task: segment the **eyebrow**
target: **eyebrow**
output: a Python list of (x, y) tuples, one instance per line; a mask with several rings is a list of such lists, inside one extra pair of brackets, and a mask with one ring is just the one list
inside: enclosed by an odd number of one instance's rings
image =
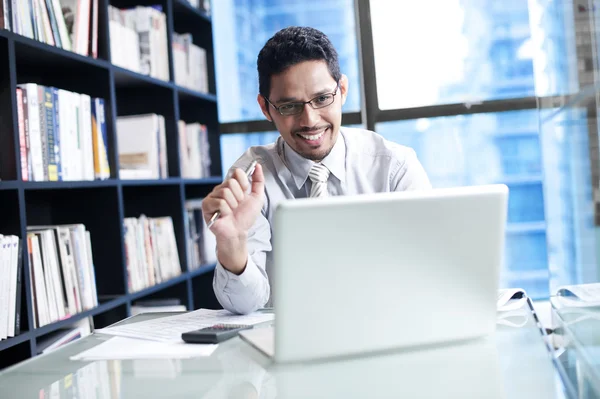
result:
[[(274, 104), (279, 104), (299, 101), (297, 98), (293, 97), (284, 97), (275, 101)], [(320, 91), (312, 94), (311, 99), (312, 99), (321, 95), (330, 93), (334, 90), (328, 89), (324, 89)]]

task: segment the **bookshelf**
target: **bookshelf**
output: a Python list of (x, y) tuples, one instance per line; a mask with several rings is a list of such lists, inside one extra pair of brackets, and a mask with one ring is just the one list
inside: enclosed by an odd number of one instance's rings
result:
[[(4, 30), (0, 30), (0, 234), (16, 235), (23, 239), (28, 225), (84, 223), (91, 235), (99, 305), (63, 320), (33, 329), (33, 311), (26, 240), (22, 242), (21, 332), (17, 336), (0, 341), (0, 369), (37, 355), (37, 339), (83, 318), (92, 317), (97, 329), (128, 316), (133, 302), (140, 299), (177, 298), (190, 309), (219, 307), (212, 290), (213, 263), (190, 271), (187, 264), (184, 218), (186, 200), (206, 196), (221, 179), (220, 147), (211, 18), (182, 0), (99, 0), (98, 29), (98, 58), (86, 57)], [(60, 88), (105, 99), (108, 159), (111, 173), (109, 180), (40, 182), (22, 181), (20, 160), (16, 89), (20, 83), (33, 83)], [(172, 48), (168, 46), (170, 80), (164, 81), (124, 69), (111, 64), (108, 5), (120, 8), (161, 5), (167, 20), (167, 40), (170, 44), (173, 32), (191, 33), (196, 44), (207, 50), (209, 95), (181, 87), (174, 83)], [(172, 216), (182, 274), (165, 282), (134, 292), (128, 292), (123, 223), (125, 217), (139, 217), (142, 212), (149, 217)], [(165, 116), (169, 178), (160, 180), (120, 180), (116, 139), (116, 117), (139, 113), (158, 113)], [(208, 127), (211, 161), (211, 178), (187, 179), (181, 177), (177, 123), (181, 119), (188, 123), (200, 122)]]

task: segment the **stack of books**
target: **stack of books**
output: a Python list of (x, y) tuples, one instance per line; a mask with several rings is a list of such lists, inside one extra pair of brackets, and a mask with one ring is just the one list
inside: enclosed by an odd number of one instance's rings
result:
[(208, 85), (207, 60), (206, 50), (196, 45), (192, 41), (192, 35), (189, 33), (183, 34), (173, 33), (173, 40), (172, 44), (174, 64), (175, 83), (180, 86), (203, 93), (209, 93)]
[(99, 0), (52, 0), (16, 1), (2, 0), (0, 4), (0, 28), (6, 29), (35, 40), (86, 56), (98, 57), (98, 28)]
[(185, 205), (186, 209), (186, 214), (185, 225), (187, 245), (187, 259), (189, 270), (193, 270), (203, 266), (213, 264), (217, 262), (216, 253), (216, 240), (214, 235), (208, 228), (202, 214), (202, 199), (191, 199), (186, 201)]
[(166, 15), (162, 11), (161, 6), (147, 7), (139, 6), (129, 9), (119, 9), (109, 4), (109, 23), (111, 58), (111, 62), (115, 65), (162, 80), (169, 81), (169, 74)]
[(20, 151), (21, 169), (23, 181), (54, 181), (108, 179), (110, 175), (107, 153), (107, 134), (103, 99), (33, 83), (20, 84), (16, 90)]
[(83, 224), (43, 226), (28, 226), (27, 241), (32, 302), (34, 311), (34, 328), (40, 327), (56, 321), (65, 319), (77, 313), (96, 307), (98, 303), (94, 263), (90, 235)]
[(22, 268), (21, 250), (20, 241), (17, 236), (7, 235), (0, 235), (0, 340), (16, 336), (20, 333), (21, 293), (22, 286), (21, 282)]
[(181, 176), (185, 178), (205, 178), (210, 177), (210, 168), (211, 164), (210, 151), (210, 147), (208, 139), (208, 131), (206, 125), (195, 123), (188, 124), (180, 120), (178, 123), (178, 128), (180, 152), (180, 158)]
[(120, 166), (119, 175), (120, 179), (159, 179), (168, 177), (167, 149), (166, 140), (165, 119), (162, 115), (151, 114), (117, 117), (117, 139), (119, 154), (119, 162)]
[(138, 218), (124, 218), (126, 264), (128, 279), (128, 292), (135, 292), (173, 278), (182, 273), (175, 236), (173, 225), (171, 217), (164, 217), (150, 218), (142, 215)]

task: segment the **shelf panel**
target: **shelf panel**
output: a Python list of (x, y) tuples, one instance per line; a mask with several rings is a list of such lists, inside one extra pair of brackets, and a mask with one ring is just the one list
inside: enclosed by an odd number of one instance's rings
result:
[(174, 277), (169, 280), (160, 283), (150, 287), (145, 288), (139, 291), (128, 294), (128, 299), (132, 301), (136, 300), (142, 297), (155, 293), (164, 289), (180, 283), (186, 281), (188, 277), (187, 273), (182, 273), (181, 275)]
[(199, 21), (203, 21), (207, 23), (211, 23), (211, 17), (204, 12), (199, 9), (192, 6), (185, 0), (173, 0), (173, 9), (176, 20), (179, 17), (184, 16), (188, 18), (192, 16)]
[(212, 177), (197, 179), (183, 179), (184, 184), (189, 185), (214, 185), (222, 183), (223, 179), (222, 177), (218, 176), (212, 176)]
[(177, 90), (180, 100), (188, 100), (192, 99), (201, 100), (213, 103), (217, 103), (217, 96), (213, 94), (207, 93), (202, 93), (194, 90), (179, 86), (176, 86)]
[(59, 329), (70, 325), (75, 322), (87, 317), (99, 315), (100, 314), (113, 309), (126, 303), (126, 295), (121, 297), (117, 298), (101, 304), (95, 308), (76, 314), (66, 319), (40, 327), (34, 330), (36, 337), (50, 333)]
[(216, 264), (211, 264), (199, 267), (199, 268), (189, 272), (185, 272), (180, 275), (170, 279), (170, 280), (154, 285), (154, 286), (145, 288), (139, 291), (134, 292), (127, 295), (129, 301), (133, 301), (152, 294), (163, 290), (167, 288), (183, 282), (190, 278), (198, 276), (207, 273), (211, 272), (216, 266)]
[(108, 61), (101, 59), (95, 59), (91, 57), (82, 55), (32, 39), (4, 30), (0, 30), (0, 37), (6, 37), (15, 41), (15, 48), (18, 56), (24, 57), (28, 60), (37, 65), (41, 64), (46, 66), (50, 65), (55, 66), (63, 65), (86, 64), (97, 68), (108, 69), (110, 65)]
[(216, 264), (211, 264), (209, 265), (205, 265), (201, 266), (198, 268), (188, 272), (187, 273), (191, 278), (208, 273), (214, 270), (216, 266)]
[(0, 351), (7, 349), (20, 344), (29, 340), (32, 336), (30, 331), (27, 331), (22, 333), (15, 337), (0, 341)]
[(10, 190), (19, 188), (21, 186), (21, 182), (20, 181), (12, 180), (10, 181), (0, 181), (0, 190)]
[(120, 180), (121, 186), (149, 186), (172, 185), (177, 185), (181, 183), (181, 179), (176, 177), (171, 178), (163, 179), (144, 179), (136, 180), (134, 179)]
[(118, 88), (135, 88), (153, 86), (158, 86), (166, 88), (174, 88), (171, 82), (159, 79), (123, 68), (115, 65), (111, 65), (111, 69), (113, 70), (114, 74), (115, 86)]
[(117, 180), (111, 179), (105, 180), (83, 181), (66, 181), (46, 182), (48, 181), (40, 182), (33, 182), (27, 181), (21, 183), (25, 190), (53, 189), (63, 189), (88, 188), (113, 187), (117, 185)]

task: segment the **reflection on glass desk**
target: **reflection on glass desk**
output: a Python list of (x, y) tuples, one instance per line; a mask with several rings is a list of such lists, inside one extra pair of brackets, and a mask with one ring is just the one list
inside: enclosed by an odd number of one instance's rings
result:
[(556, 349), (557, 366), (568, 389), (573, 392), (573, 396), (581, 399), (600, 398), (600, 306), (584, 307), (573, 306), (573, 302), (567, 302), (560, 296), (551, 297), (553, 323), (555, 327), (552, 343)]
[[(0, 398), (96, 398), (100, 399), (137, 398), (305, 398), (313, 397), (340, 398), (368, 398), (391, 397), (504, 399), (509, 398), (562, 398), (551, 356), (533, 316), (526, 304), (524, 308), (498, 314), (498, 327), (495, 335), (485, 338), (457, 344), (391, 352), (375, 355), (289, 365), (277, 365), (238, 338), (225, 342), (209, 357), (181, 360), (174, 359), (83, 362), (70, 361), (69, 357), (111, 338), (103, 335), (93, 335), (70, 344), (54, 352), (31, 359), (0, 373)], [(134, 322), (158, 315), (145, 314), (130, 318), (125, 322)]]

